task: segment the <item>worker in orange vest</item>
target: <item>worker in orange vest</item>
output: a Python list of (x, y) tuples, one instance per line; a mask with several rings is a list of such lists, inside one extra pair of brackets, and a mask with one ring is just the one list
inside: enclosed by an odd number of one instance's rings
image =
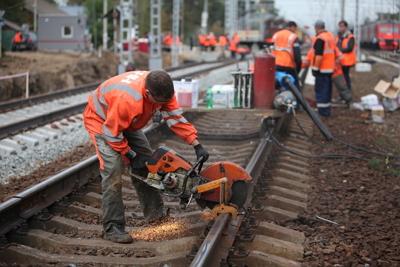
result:
[(215, 49), (216, 44), (217, 46), (217, 41), (215, 36), (213, 32), (210, 32), (208, 36), (209, 41), (209, 45), (211, 49), (211, 51), (214, 51)]
[[(96, 149), (102, 180), (102, 203), (104, 239), (120, 243), (132, 243), (132, 238), (125, 231), (124, 205), (122, 199), (122, 182), (121, 177), (124, 162), (130, 163), (131, 172), (143, 177), (147, 177), (148, 171), (145, 164), (152, 155), (150, 144), (142, 130), (148, 123), (155, 111), (160, 110), (166, 124), (173, 132), (187, 143), (194, 147), (197, 157), (204, 160), (208, 159), (208, 153), (199, 142), (197, 132), (193, 125), (182, 116), (183, 112), (176, 100), (172, 79), (165, 71), (131, 71), (111, 78), (102, 83), (89, 97), (88, 102), (83, 115), (85, 127)], [(137, 192), (145, 219), (150, 222), (161, 218), (165, 216), (162, 199), (159, 192), (137, 178), (132, 178), (132, 182)]]
[(338, 23), (339, 28), (339, 32), (336, 38), (336, 44), (339, 49), (343, 54), (343, 57), (341, 61), (342, 68), (344, 77), (346, 81), (348, 87), (351, 91), (351, 85), (350, 70), (356, 63), (355, 39), (353, 34), (348, 30), (348, 24), (344, 19)]
[(17, 31), (14, 36), (13, 41), (15, 44), (18, 44), (22, 42), (23, 40), (23, 36), (21, 32), (19, 31)]
[(204, 43), (203, 43), (205, 51), (208, 51), (210, 46), (210, 37), (207, 33), (204, 37)]
[(205, 41), (206, 37), (204, 34), (199, 34), (198, 37), (198, 41), (202, 51), (203, 50), (204, 50)]
[(220, 35), (218, 39), (218, 46), (220, 46), (222, 51), (224, 51), (225, 50), (228, 43), (228, 39), (227, 39), (226, 35)]
[(321, 116), (329, 117), (331, 114), (331, 106), (332, 84), (332, 77), (335, 67), (335, 48), (336, 48), (334, 36), (333, 34), (325, 30), (325, 23), (319, 19), (314, 26), (316, 33), (315, 40), (312, 47), (311, 58), (311, 62), (312, 72), (315, 77), (315, 93), (318, 111)]
[[(342, 52), (336, 47), (335, 48), (335, 67), (334, 71), (332, 75), (332, 82), (335, 86), (338, 91), (340, 98), (344, 100), (346, 104), (349, 104), (352, 100), (352, 95), (350, 90), (347, 86), (346, 82), (343, 76), (342, 66), (340, 62), (342, 60), (343, 56)], [(313, 53), (314, 53), (313, 49), (310, 49), (302, 63), (302, 68), (304, 68), (309, 67), (311, 62), (312, 62), (314, 56)], [(311, 43), (314, 44), (316, 39), (314, 36), (311, 39)]]
[(240, 38), (238, 34), (235, 32), (231, 38), (229, 44), (229, 49), (231, 52), (231, 58), (236, 58), (236, 54), (239, 42), (240, 42)]
[(297, 30), (297, 25), (293, 20), (287, 23), (286, 28), (279, 31), (274, 34), (272, 38), (273, 44), (272, 54), (275, 56), (275, 60), (276, 70), (279, 71), (284, 72), (292, 76), (295, 80), (296, 85), (299, 89), (298, 77), (297, 73), (300, 71), (302, 61), (301, 56), (300, 45), (298, 41)]
[(171, 33), (167, 33), (164, 37), (163, 39), (163, 43), (166, 47), (170, 49), (172, 45), (173, 41), (173, 38)]

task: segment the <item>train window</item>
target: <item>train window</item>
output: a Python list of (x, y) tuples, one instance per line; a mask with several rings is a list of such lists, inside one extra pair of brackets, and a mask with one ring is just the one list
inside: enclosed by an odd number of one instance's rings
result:
[(389, 25), (382, 25), (384, 26), (380, 26), (380, 32), (385, 33), (397, 33), (399, 32), (399, 28), (395, 26)]

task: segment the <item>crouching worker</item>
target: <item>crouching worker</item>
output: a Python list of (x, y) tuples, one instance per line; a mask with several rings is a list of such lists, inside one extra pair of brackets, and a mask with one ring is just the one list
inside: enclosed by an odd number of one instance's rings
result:
[[(148, 173), (145, 162), (153, 154), (149, 142), (141, 129), (146, 125), (156, 111), (160, 110), (166, 123), (170, 129), (187, 143), (193, 146), (198, 158), (202, 157), (205, 161), (208, 157), (208, 153), (199, 142), (196, 129), (182, 116), (182, 112), (175, 98), (173, 83), (169, 75), (163, 71), (133, 71), (121, 74), (103, 82), (89, 97), (87, 106), (84, 112), (84, 124), (96, 149), (100, 165), (101, 183), (102, 188), (103, 238), (117, 243), (129, 243), (133, 240), (125, 230), (124, 204), (122, 198), (122, 185), (121, 176), (123, 171), (124, 163), (130, 163), (131, 171), (135, 174), (146, 177)], [(162, 198), (158, 191), (139, 180), (132, 178), (132, 183), (136, 190), (145, 218), (149, 222), (158, 220), (165, 216)]]

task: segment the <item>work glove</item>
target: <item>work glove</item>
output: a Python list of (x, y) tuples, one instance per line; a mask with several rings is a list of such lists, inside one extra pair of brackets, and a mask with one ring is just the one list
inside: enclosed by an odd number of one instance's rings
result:
[(203, 158), (202, 161), (203, 162), (207, 161), (208, 157), (209, 159), (209, 154), (204, 148), (201, 144), (199, 144), (195, 146), (194, 147), (197, 158), (197, 160), (200, 160), (200, 158)]

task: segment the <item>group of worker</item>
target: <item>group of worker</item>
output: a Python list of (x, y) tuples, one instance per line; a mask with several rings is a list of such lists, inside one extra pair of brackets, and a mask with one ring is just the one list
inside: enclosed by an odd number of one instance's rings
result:
[(198, 37), (198, 43), (201, 48), (204, 52), (209, 50), (214, 51), (216, 47), (220, 47), (224, 50), (228, 48), (231, 52), (231, 56), (235, 58), (240, 40), (238, 33), (234, 33), (231, 38), (224, 34), (217, 37), (215, 36), (213, 32), (211, 32), (207, 34), (199, 34)]
[(332, 78), (338, 75), (343, 75), (348, 90), (351, 90), (350, 68), (356, 64), (355, 43), (353, 34), (349, 31), (347, 22), (343, 20), (339, 22), (339, 32), (336, 37), (330, 32), (325, 29), (325, 23), (319, 19), (314, 26), (316, 35), (312, 37), (312, 42), (310, 50), (308, 51), (306, 59), (302, 60), (301, 56), (300, 45), (297, 36), (297, 24), (291, 20), (287, 25), (286, 28), (279, 31), (274, 34), (272, 51), (275, 56), (276, 64), (276, 70), (291, 75), (294, 79), (297, 87), (299, 87), (298, 74), (302, 66), (305, 67), (311, 66), (313, 76), (315, 77), (315, 95), (318, 112), (321, 116), (327, 117), (331, 116)]

